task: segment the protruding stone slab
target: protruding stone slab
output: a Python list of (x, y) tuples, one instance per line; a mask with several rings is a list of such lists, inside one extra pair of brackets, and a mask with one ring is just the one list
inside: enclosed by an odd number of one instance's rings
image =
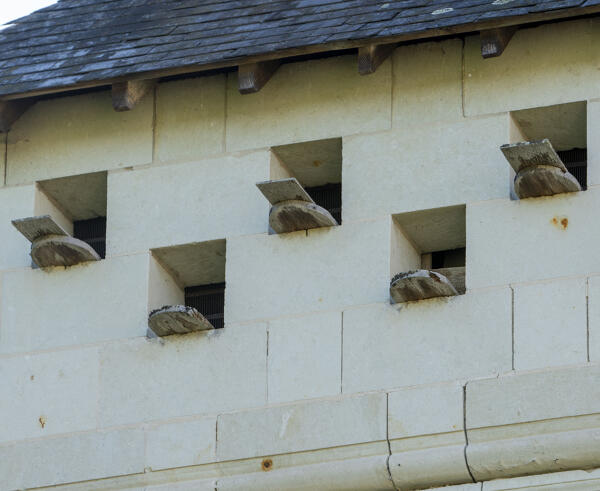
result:
[(20, 219), (11, 222), (26, 238), (32, 242), (31, 255), (34, 262), (41, 268), (59, 266), (68, 267), (84, 262), (100, 260), (100, 256), (90, 245), (83, 241), (72, 237), (48, 215)]
[(548, 139), (539, 141), (515, 143), (501, 146), (501, 150), (511, 166), (516, 171), (515, 184), (515, 192), (520, 199), (532, 197), (549, 196), (556, 194), (581, 191), (581, 187), (575, 177), (569, 173)]
[(427, 270), (416, 270), (398, 274), (392, 279), (390, 287), (390, 295), (393, 303), (400, 303), (438, 297), (445, 297), (458, 295), (457, 290), (447, 278), (439, 273)]
[(284, 179), (268, 181), (257, 183), (258, 188), (272, 205), (269, 217), (269, 225), (277, 234), (323, 227), (329, 227), (339, 225), (333, 217), (326, 209), (314, 203), (310, 196), (295, 178)]
[(298, 200), (282, 201), (271, 208), (269, 219), (269, 226), (277, 233), (286, 233), (295, 231), (326, 227), (337, 226), (338, 224), (331, 214), (324, 208), (316, 204)]
[(458, 294), (463, 294), (466, 292), (465, 279), (466, 271), (464, 266), (462, 267), (453, 267), (433, 269), (431, 271), (439, 274), (447, 278), (454, 287), (457, 290)]
[(160, 337), (176, 334), (184, 334), (199, 331), (214, 329), (213, 325), (199, 312), (194, 308), (182, 305), (177, 305), (173, 306), (164, 306), (150, 313), (148, 322), (150, 330)]
[(36, 240), (32, 243), (31, 256), (34, 262), (41, 268), (59, 266), (68, 267), (85, 262), (101, 260), (97, 252), (90, 245), (83, 241), (69, 236), (47, 236)]
[(13, 220), (12, 221), (13, 226), (27, 238), (31, 243), (40, 238), (51, 235), (62, 236), (68, 236), (69, 234), (58, 224), (54, 221), (50, 215), (42, 215), (44, 216), (39, 216)]
[(297, 200), (311, 203), (315, 203), (313, 200), (300, 184), (296, 178), (284, 178), (286, 179), (273, 180), (256, 183), (256, 185), (262, 193), (273, 206), (283, 201)]

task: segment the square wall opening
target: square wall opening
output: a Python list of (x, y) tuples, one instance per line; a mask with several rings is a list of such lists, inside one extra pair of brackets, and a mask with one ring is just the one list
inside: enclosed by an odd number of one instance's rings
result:
[[(465, 293), (466, 244), (466, 209), (465, 205), (454, 206), (416, 211), (392, 215), (397, 231), (412, 247), (411, 253), (412, 257), (409, 262), (413, 269), (423, 269), (435, 272), (446, 276), (460, 294)], [(406, 272), (397, 269), (406, 268), (406, 260), (408, 255), (405, 247), (401, 250), (392, 243), (392, 276)], [(394, 257), (400, 253), (403, 257)]]
[[(157, 275), (157, 279), (150, 283), (150, 301), (149, 310), (171, 304), (181, 304), (195, 308), (208, 319), (215, 328), (224, 328), (225, 263), (226, 257), (226, 243), (225, 239), (152, 249), (152, 255), (164, 273)], [(165, 272), (168, 278), (164, 277)]]
[(328, 210), (340, 225), (342, 221), (342, 138), (337, 138), (311, 141), (272, 147), (271, 172), (271, 180), (295, 177), (317, 205)]
[[(510, 112), (510, 143), (516, 143), (524, 141), (538, 141), (547, 138), (568, 170), (577, 180), (584, 191), (587, 187), (587, 105), (585, 101), (576, 102), (514, 111)], [(511, 196), (516, 198), (513, 187), (514, 173), (511, 168)]]
[(106, 246), (107, 183), (107, 172), (99, 172), (46, 180), (38, 182), (38, 190), (36, 202), (36, 215), (50, 214), (68, 233), (90, 245), (98, 254), (101, 258), (105, 258)]

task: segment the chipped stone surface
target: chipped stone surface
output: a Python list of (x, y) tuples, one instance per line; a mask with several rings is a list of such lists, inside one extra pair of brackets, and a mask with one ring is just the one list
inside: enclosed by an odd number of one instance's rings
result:
[(576, 192), (581, 191), (581, 186), (574, 176), (567, 171), (563, 171), (552, 166), (539, 166), (526, 168), (518, 173), (514, 182), (515, 192), (519, 198), (523, 199), (533, 197), (549, 196), (557, 194)]
[(100, 260), (100, 257), (92, 247), (83, 241), (69, 236), (48, 236), (37, 240), (32, 245), (31, 252), (31, 256), (34, 262), (39, 266), (43, 268), (61, 266), (67, 267), (86, 262)]
[(440, 297), (454, 296), (458, 294), (457, 290), (447, 278), (439, 273), (427, 270), (417, 270), (396, 275), (392, 280), (390, 288), (390, 294), (394, 303), (400, 303), (421, 300), (429, 298)]
[(199, 312), (194, 308), (182, 305), (177, 305), (173, 306), (165, 306), (150, 313), (148, 322), (151, 330), (159, 337), (177, 334), (184, 334), (192, 332), (214, 329), (211, 323)]
[(284, 179), (272, 180), (258, 183), (256, 184), (258, 188), (268, 201), (273, 205), (275, 205), (283, 201), (297, 200), (311, 203), (315, 202), (300, 184), (296, 178), (286, 178)]
[(276, 233), (285, 233), (324, 227), (330, 227), (338, 225), (337, 221), (333, 217), (326, 209), (316, 204), (298, 200), (291, 200), (281, 202), (273, 206), (269, 215), (269, 224)]
[(12, 220), (13, 226), (27, 238), (31, 243), (39, 239), (50, 235), (59, 236), (66, 236), (69, 234), (49, 215), (44, 215), (42, 216), (38, 216)]

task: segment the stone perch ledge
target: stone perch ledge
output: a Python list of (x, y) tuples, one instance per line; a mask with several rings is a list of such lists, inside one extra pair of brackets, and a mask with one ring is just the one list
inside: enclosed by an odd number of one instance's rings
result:
[(261, 182), (256, 185), (272, 206), (269, 216), (269, 225), (277, 234), (323, 227), (329, 227), (339, 225), (333, 217), (326, 209), (316, 204), (295, 178), (284, 179)]
[(194, 308), (182, 305), (177, 305), (173, 306), (164, 306), (151, 312), (149, 315), (148, 326), (156, 336), (161, 337), (176, 334), (185, 334), (193, 332), (215, 329), (214, 327), (203, 315)]
[(60, 266), (68, 267), (84, 262), (100, 260), (100, 256), (90, 245), (83, 241), (72, 237), (48, 215), (13, 220), (12, 224), (32, 243), (31, 256), (34, 262), (41, 268)]
[(390, 295), (393, 303), (402, 303), (410, 301), (416, 301), (430, 298), (441, 297), (455, 296), (459, 294), (457, 290), (447, 277), (437, 272), (429, 270), (416, 270), (398, 274), (392, 279), (390, 287)]
[(569, 172), (547, 138), (540, 141), (515, 143), (501, 146), (500, 148), (509, 163), (516, 173), (514, 184), (515, 192), (520, 199), (534, 197), (549, 196), (557, 194), (581, 191), (581, 186), (573, 175)]

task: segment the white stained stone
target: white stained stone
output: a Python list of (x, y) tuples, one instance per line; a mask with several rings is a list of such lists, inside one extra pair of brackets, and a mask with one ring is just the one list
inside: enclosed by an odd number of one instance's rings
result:
[(8, 139), (7, 183), (11, 185), (58, 177), (150, 163), (152, 159), (153, 96), (146, 97), (132, 111), (115, 112), (112, 107), (110, 90), (37, 102), (12, 126)]
[(400, 308), (385, 303), (351, 309), (344, 311), (343, 350), (343, 393), (425, 384), (460, 379), (487, 376), (509, 371), (512, 364), (511, 309), (511, 294), (509, 288), (499, 288), (465, 294), (447, 299), (431, 299), (404, 305)]
[(508, 138), (508, 117), (505, 113), (488, 117), (470, 120), (466, 119), (423, 126), (413, 125), (406, 129), (346, 137), (343, 141), (343, 216), (345, 221), (369, 218), (376, 216), (462, 204), (467, 202), (509, 197), (510, 170), (499, 148)]
[(492, 59), (482, 59), (479, 35), (466, 37), (464, 53), (464, 94), (465, 112), (467, 116), (488, 114), (595, 98), (600, 96), (599, 75), (596, 69), (598, 56), (594, 46), (598, 39), (598, 19), (587, 19), (520, 29), (516, 32), (502, 56)]
[(225, 88), (226, 80), (224, 75), (217, 75), (208, 77), (199, 77), (179, 81), (160, 83), (157, 87), (156, 118), (156, 158), (160, 161), (170, 161), (174, 160), (193, 161), (201, 157), (224, 152), (225, 110)]
[(419, 43), (399, 47), (393, 52), (393, 128), (409, 129), (415, 125), (435, 123), (445, 120), (458, 120), (462, 118), (462, 70), (463, 42), (457, 38), (439, 42)]
[(255, 181), (267, 179), (269, 173), (270, 155), (267, 150), (201, 160), (191, 163), (160, 166), (126, 172), (109, 173), (108, 183), (107, 250), (109, 255), (143, 251), (152, 248), (212, 240), (232, 236), (267, 232), (269, 205), (255, 185)]
[(15, 268), (29, 267), (31, 263), (30, 251), (31, 245), (27, 239), (12, 225), (11, 221), (15, 219), (31, 216), (34, 212), (36, 190), (34, 185), (11, 187), (0, 187), (0, 270)]
[(600, 131), (600, 101), (597, 100), (593, 101), (587, 101), (586, 109), (587, 111), (587, 133), (586, 137), (587, 149), (587, 185), (591, 186), (600, 184), (600, 139), (595, 137)]
[(418, 436), (463, 431), (463, 386), (459, 383), (454, 382), (447, 384), (440, 384), (416, 387), (394, 391), (388, 393), (388, 434), (390, 439), (417, 437)]
[(386, 439), (386, 395), (381, 393), (374, 393), (355, 396), (324, 400), (317, 400), (219, 415), (217, 428), (218, 434), (217, 456), (218, 460), (230, 460), (295, 452), (384, 440)]
[(5, 358), (0, 359), (0, 377), (3, 395), (0, 399), (0, 420), (4, 422), (0, 427), (0, 442), (53, 435), (61, 433), (93, 429), (97, 426), (96, 415), (98, 392), (99, 361), (97, 348), (81, 348), (81, 349)]
[(532, 281), (569, 276), (586, 275), (592, 272), (600, 272), (600, 256), (593, 245), (600, 242), (600, 228), (590, 225), (589, 211), (600, 207), (600, 189), (589, 189), (584, 192), (515, 201), (505, 200), (482, 202), (467, 205), (467, 242), (469, 246), (467, 256), (466, 281), (469, 288), (475, 288), (519, 282)]
[(88, 343), (111, 339), (125, 338), (145, 335), (147, 326), (148, 282), (149, 255), (145, 254), (118, 257), (96, 262), (82, 264), (68, 268), (34, 269), (19, 270), (4, 273), (2, 278), (3, 288), (0, 300), (0, 315), (2, 319), (2, 336), (0, 340), (0, 353), (9, 353)]
[(466, 392), (466, 421), (467, 429), (505, 425), (512, 425), (525, 422), (591, 414), (600, 412), (600, 387), (597, 382), (600, 372), (600, 366), (590, 365), (591, 366), (565, 367), (479, 380), (468, 382)]
[(341, 312), (328, 312), (299, 317), (279, 319), (269, 322), (268, 387), (269, 402), (280, 402), (334, 395), (340, 393), (341, 377), (341, 334), (342, 316)]
[(356, 66), (356, 56), (342, 56), (327, 59), (285, 64), (281, 66), (269, 81), (258, 93), (241, 95), (238, 91), (238, 74), (230, 74), (228, 78), (227, 97), (227, 126), (226, 131), (227, 151), (256, 148), (334, 137), (355, 133), (384, 130), (390, 128), (391, 98), (391, 61), (384, 62), (375, 73), (367, 77), (359, 75)]
[(218, 412), (262, 405), (266, 403), (266, 324), (257, 324), (182, 335), (175, 335), (156, 340), (140, 339), (110, 343), (101, 352), (101, 375), (100, 420), (103, 425), (116, 425), (167, 418)]
[(588, 297), (589, 332), (589, 353), (590, 361), (595, 362), (600, 362), (600, 276), (593, 276), (588, 279)]
[(391, 219), (386, 217), (378, 220), (344, 224), (340, 227), (321, 229), (278, 235), (256, 235), (230, 238), (227, 242), (225, 317), (231, 323), (318, 311), (339, 309), (345, 306), (389, 300), (390, 242)]
[(199, 480), (194, 480), (179, 482), (173, 482), (166, 484), (145, 487), (142, 491), (215, 491), (217, 488), (217, 479), (201, 479)]
[(72, 482), (92, 480), (128, 474), (140, 473), (144, 472), (144, 435), (142, 429), (119, 429), (117, 430), (90, 432), (57, 437), (17, 442), (0, 446), (0, 476), (2, 476), (2, 489), (15, 489), (34, 488)]
[(150, 467), (154, 471), (163, 469), (195, 465), (213, 462), (215, 458), (216, 438), (216, 417), (208, 417), (203, 419), (164, 423), (152, 426), (146, 429), (146, 467)]
[(587, 362), (587, 323), (586, 300), (586, 278), (579, 279), (560, 280), (529, 285), (515, 285), (514, 290), (514, 352), (516, 370), (524, 370), (559, 365), (582, 363)]
[(500, 479), (482, 483), (482, 491), (509, 491), (524, 490), (538, 491), (542, 489), (545, 491), (589, 491), (592, 489), (600, 489), (600, 469), (595, 469), (591, 470), (579, 470), (520, 477), (509, 479)]

